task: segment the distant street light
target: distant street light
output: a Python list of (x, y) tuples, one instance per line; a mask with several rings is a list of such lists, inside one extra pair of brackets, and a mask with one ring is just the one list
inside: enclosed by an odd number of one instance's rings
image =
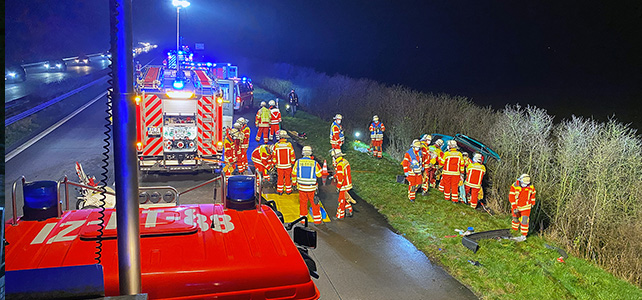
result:
[(176, 57), (177, 71), (179, 70), (180, 66), (179, 58), (178, 56), (180, 49), (179, 28), (179, 21), (180, 9), (188, 7), (190, 4), (190, 2), (186, 0), (173, 0), (172, 3), (177, 9), (177, 50)]

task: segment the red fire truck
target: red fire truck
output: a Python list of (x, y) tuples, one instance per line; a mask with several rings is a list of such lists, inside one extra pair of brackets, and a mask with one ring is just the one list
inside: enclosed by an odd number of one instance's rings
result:
[(212, 76), (214, 68), (204, 64), (200, 66), (184, 67), (178, 70), (162, 66), (149, 66), (143, 69), (142, 75), (137, 81), (136, 90), (138, 94), (136, 98), (137, 108), (137, 132), (140, 170), (146, 172), (212, 171), (220, 168), (221, 155), (224, 127), (232, 127), (233, 115), (232, 100), (228, 95), (233, 94), (233, 87)]

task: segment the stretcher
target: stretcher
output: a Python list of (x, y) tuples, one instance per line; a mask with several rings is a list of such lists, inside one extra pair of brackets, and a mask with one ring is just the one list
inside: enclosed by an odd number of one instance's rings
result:
[[(281, 195), (275, 194), (263, 194), (263, 196), (266, 200), (271, 201), (269, 200), (275, 201), (279, 210), (283, 215), (285, 222), (292, 222), (300, 217), (299, 214), (299, 196), (298, 192), (294, 192), (289, 195), (285, 194)], [(320, 203), (320, 208), (322, 216), (323, 222), (329, 222), (331, 221), (322, 203)], [(308, 213), (307, 217), (309, 222), (313, 223), (312, 211), (310, 205), (308, 205)]]

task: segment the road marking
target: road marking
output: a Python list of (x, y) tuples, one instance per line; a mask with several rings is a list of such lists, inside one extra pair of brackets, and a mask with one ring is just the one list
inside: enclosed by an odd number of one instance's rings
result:
[(107, 91), (105, 91), (89, 102), (67, 116), (33, 138), (18, 147), (14, 150), (7, 154), (5, 158), (5, 163), (7, 162), (37, 142), (56, 129), (94, 103), (107, 94)]

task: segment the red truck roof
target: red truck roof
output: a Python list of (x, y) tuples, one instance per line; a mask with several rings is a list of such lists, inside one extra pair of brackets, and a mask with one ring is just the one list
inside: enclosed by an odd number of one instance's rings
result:
[[(269, 207), (263, 206), (260, 211), (255, 210), (237, 211), (223, 208), (219, 203), (158, 208), (140, 209), (142, 291), (149, 294), (150, 299), (168, 298), (199, 299), (206, 297), (269, 299), (319, 299), (319, 292), (309, 276), (307, 267), (293, 242), (276, 215)], [(54, 218), (43, 221), (20, 221), (15, 227), (6, 223), (6, 267), (7, 271), (52, 267), (94, 264), (99, 213), (97, 209), (66, 211), (60, 219)], [(115, 209), (106, 209), (102, 261), (104, 272), (105, 294), (110, 297), (119, 294)]]

